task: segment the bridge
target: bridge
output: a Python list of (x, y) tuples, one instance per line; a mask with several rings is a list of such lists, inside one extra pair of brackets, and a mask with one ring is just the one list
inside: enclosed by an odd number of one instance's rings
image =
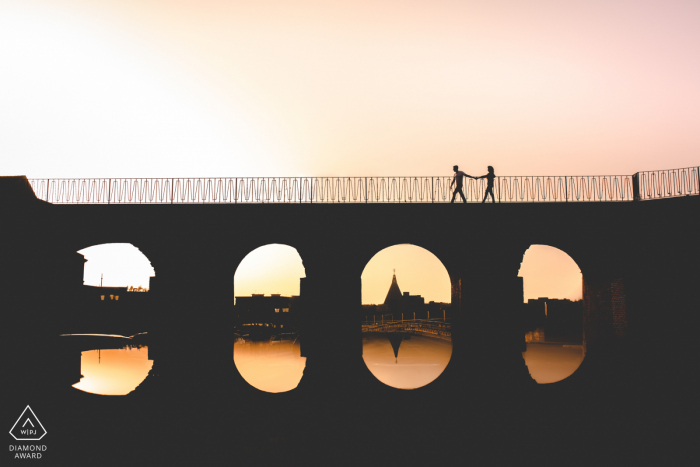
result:
[[(450, 177), (403, 176), (399, 177), (267, 177), (187, 178), (49, 179), (30, 179), (29, 183), (37, 198), (55, 204), (138, 204), (235, 203), (445, 203), (451, 201)], [(497, 176), (494, 181), (495, 200), (500, 203), (622, 201), (645, 200), (700, 194), (700, 167), (681, 169), (639, 172), (632, 175), (576, 176)], [(481, 202), (486, 186), (485, 179), (467, 179), (465, 183), (466, 202)]]
[(362, 333), (383, 333), (394, 332), (428, 336), (451, 341), (451, 327), (449, 320), (435, 319), (432, 320), (414, 319), (408, 320), (399, 320), (380, 322), (379, 323), (366, 321), (362, 323)]
[[(301, 410), (309, 439), (326, 436), (328, 426), (338, 427), (333, 439), (362, 439), (365, 445), (386, 435), (378, 424), (362, 434), (351, 431), (356, 416), (369, 408), (386, 419), (401, 417), (401, 403), (417, 408), (399, 431), (409, 437), (409, 421), (431, 424), (432, 414), (419, 415), (420, 400), (440, 399), (448, 411), (445, 435), (456, 433), (451, 446), (460, 447), (465, 420), (474, 425), (473, 440), (486, 430), (498, 439), (511, 429), (510, 443), (527, 435), (521, 428), (534, 423), (557, 443), (562, 414), (582, 422), (576, 439), (585, 440), (601, 453), (622, 435), (647, 440), (641, 426), (676, 426), (675, 416), (684, 410), (659, 406), (660, 401), (683, 401), (674, 388), (692, 388), (690, 352), (683, 345), (694, 341), (689, 323), (697, 316), (697, 285), (700, 281), (700, 202), (697, 167), (622, 176), (568, 177), (500, 177), (496, 204), (481, 204), (483, 181), (467, 182), (468, 204), (449, 204), (449, 178), (431, 177), (27, 180), (23, 177), (0, 177), (1, 258), (0, 305), (3, 328), (14, 330), (4, 339), (18, 359), (7, 363), (6, 373), (23, 385), (17, 400), (49, 389), (58, 364), (50, 352), (59, 334), (73, 332), (63, 322), (82, 283), (84, 259), (77, 250), (104, 243), (131, 243), (150, 259), (155, 271), (150, 290), (149, 358), (155, 361), (150, 376), (128, 399), (167, 418), (169, 402), (185, 394), (201, 394), (189, 421), (197, 427), (199, 413), (219, 413), (231, 420), (250, 407), (271, 413)], [(406, 242), (430, 250), (444, 265), (450, 277), (453, 355), (443, 374), (430, 385), (411, 391), (392, 390), (373, 378), (362, 359), (361, 275), (365, 266), (381, 249)], [(255, 248), (272, 243), (294, 246), (302, 259), (306, 276), (301, 282), (304, 375), (297, 389), (287, 394), (262, 394), (244, 381), (233, 364), (233, 276), (242, 259)], [(521, 354), (523, 341), (515, 311), (523, 301), (518, 272), (525, 251), (533, 244), (551, 245), (569, 254), (582, 270), (585, 360), (574, 374), (562, 382), (538, 386), (529, 375)], [(576, 452), (590, 452), (589, 445), (576, 445)], [(232, 394), (251, 403), (233, 404)], [(45, 405), (59, 409), (67, 405), (58, 401)], [(641, 413), (654, 420), (635, 423)], [(257, 434), (272, 429), (262, 423)], [(197, 384), (205, 374), (207, 385)]]

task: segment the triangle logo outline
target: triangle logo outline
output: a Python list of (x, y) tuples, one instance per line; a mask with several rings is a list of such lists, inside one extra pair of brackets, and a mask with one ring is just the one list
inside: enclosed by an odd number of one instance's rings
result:
[[(12, 427), (9, 432), (17, 441), (37, 441), (42, 439), (47, 433), (46, 429), (43, 426), (38, 418), (29, 405), (27, 406)], [(33, 437), (25, 438), (19, 438), (14, 434), (14, 430), (21, 421), (26, 418), (22, 427), (26, 426), (27, 420), (34, 428), (35, 426), (30, 417), (34, 417), (33, 418), (41, 429), (41, 435), (39, 436), (38, 434)], [(29, 411), (29, 414), (26, 412)]]

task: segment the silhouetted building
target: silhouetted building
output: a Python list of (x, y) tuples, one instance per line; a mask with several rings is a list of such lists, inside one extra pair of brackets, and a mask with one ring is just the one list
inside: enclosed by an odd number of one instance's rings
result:
[(399, 312), (403, 314), (405, 318), (411, 317), (415, 312), (417, 317), (425, 311), (425, 301), (423, 297), (419, 295), (410, 295), (409, 292), (404, 292), (402, 298), (401, 306), (400, 307)]
[(275, 329), (288, 329), (295, 327), (298, 316), (299, 296), (286, 297), (279, 294), (272, 294), (268, 297), (263, 294), (253, 294), (250, 296), (243, 296), (235, 297), (235, 304), (234, 308), (238, 323), (242, 326), (253, 325), (268, 327)]
[(525, 312), (525, 331), (532, 331), (538, 329), (542, 329), (549, 338), (556, 340), (563, 338), (569, 339), (574, 338), (580, 338), (582, 331), (583, 311), (582, 300), (572, 301), (568, 299), (556, 299), (545, 297), (541, 297), (537, 299), (529, 299), (527, 304), (524, 306)]
[(362, 305), (362, 314), (369, 320), (373, 319), (372, 317), (382, 316), (386, 319), (392, 320), (401, 319), (423, 319), (427, 318), (429, 314), (433, 317), (441, 317), (446, 314), (446, 310), (449, 310), (449, 304), (437, 302), (431, 302), (426, 306), (424, 297), (417, 295), (412, 295), (408, 292), (401, 292), (395, 272), (383, 305)]
[(130, 291), (131, 287), (104, 287), (85, 285), (74, 286), (70, 285), (68, 291), (71, 306), (63, 308), (60, 313), (62, 327), (60, 332), (73, 333), (100, 333), (129, 335), (147, 331), (149, 316), (153, 308), (153, 295), (149, 293), (142, 293)]
[(398, 312), (402, 305), (403, 301), (403, 296), (399, 287), (397, 281), (395, 273), (394, 273), (391, 284), (384, 302), (384, 308), (388, 313), (392, 314)]
[(84, 285), (81, 289), (82, 304), (89, 310), (104, 309), (118, 307), (121, 309), (131, 307), (137, 307), (149, 300), (150, 296), (147, 292), (149, 290), (145, 288), (123, 287), (105, 287)]
[(125, 296), (126, 296), (128, 288), (126, 287), (110, 287), (88, 286), (84, 286), (84, 294), (89, 303), (101, 302), (102, 303), (116, 302), (121, 300), (122, 304), (127, 300)]
[(430, 301), (429, 303), (424, 305), (426, 318), (451, 318), (450, 311), (451, 305), (450, 303)]

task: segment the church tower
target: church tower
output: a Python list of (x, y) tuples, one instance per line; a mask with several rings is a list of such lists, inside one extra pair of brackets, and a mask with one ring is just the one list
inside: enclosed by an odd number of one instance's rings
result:
[(401, 309), (403, 297), (402, 298), (402, 293), (398, 285), (395, 273), (395, 269), (391, 285), (385, 300), (384, 305), (388, 309), (389, 313), (397, 313)]

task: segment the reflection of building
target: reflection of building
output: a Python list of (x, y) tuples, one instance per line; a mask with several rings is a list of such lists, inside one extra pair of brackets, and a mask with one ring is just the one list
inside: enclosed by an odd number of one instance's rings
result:
[(428, 317), (436, 318), (446, 316), (449, 309), (450, 304), (431, 301), (427, 306), (424, 297), (417, 295), (412, 295), (408, 292), (401, 292), (397, 280), (395, 272), (383, 305), (363, 305), (363, 316), (370, 317), (383, 316), (389, 319), (424, 319)]
[(538, 329), (525, 333), (525, 343), (541, 343), (546, 341), (544, 329), (538, 327)]

